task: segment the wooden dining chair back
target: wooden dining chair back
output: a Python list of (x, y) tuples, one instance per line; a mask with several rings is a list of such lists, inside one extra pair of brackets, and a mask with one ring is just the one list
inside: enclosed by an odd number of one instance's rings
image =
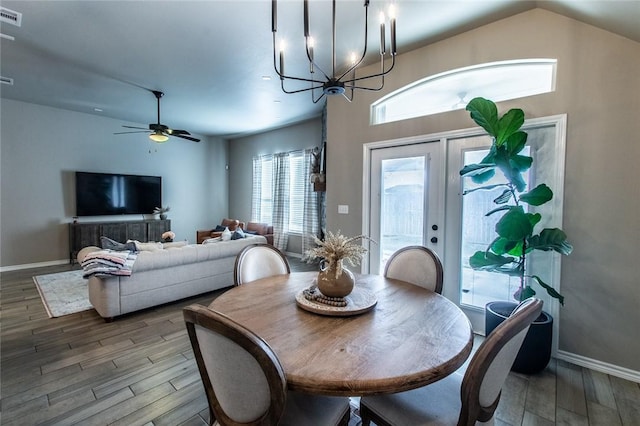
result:
[(411, 283), (441, 294), (443, 285), (443, 269), (441, 261), (435, 252), (428, 248), (421, 246), (408, 246), (400, 249), (393, 253), (386, 264), (384, 272), (384, 277), (397, 279)]
[(448, 425), (469, 426), (481, 423), (491, 423), (500, 399), (502, 387), (531, 324), (542, 312), (542, 300), (531, 298), (522, 302), (507, 319), (487, 336), (473, 356), (463, 376), (456, 373), (424, 387), (401, 393), (361, 398), (360, 411), (363, 426), (368, 426), (372, 420), (379, 426), (406, 425)]
[(246, 247), (237, 255), (234, 268), (234, 284), (237, 285), (263, 278), (271, 276), (290, 273), (290, 266), (288, 261), (282, 252), (272, 245), (264, 244), (254, 244)]
[(500, 399), (501, 390), (532, 322), (538, 318), (542, 311), (543, 302), (539, 299), (529, 298), (518, 305), (511, 315), (486, 338), (475, 353), (464, 375), (461, 388), (461, 397), (462, 407), (458, 424), (465, 424), (472, 425), (477, 421), (486, 422), (492, 419)]
[(216, 420), (222, 425), (232, 424), (265, 425), (277, 424), (284, 411), (286, 396), (286, 381), (284, 372), (275, 354), (265, 342), (224, 315), (199, 305), (192, 305), (185, 308), (183, 312), (188, 333), (202, 380), (209, 405), (210, 419)]
[(310, 424), (310, 419), (318, 418), (324, 425), (347, 425), (349, 420), (349, 403), (347, 398), (327, 397), (307, 395), (288, 392), (285, 374), (279, 359), (269, 345), (261, 338), (223, 314), (197, 304), (182, 309), (188, 333), (209, 406), (209, 425), (217, 424), (223, 426), (257, 426)]

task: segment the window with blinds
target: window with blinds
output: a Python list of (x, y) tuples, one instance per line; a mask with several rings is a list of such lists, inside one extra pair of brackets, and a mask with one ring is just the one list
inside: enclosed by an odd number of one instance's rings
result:
[[(304, 201), (305, 187), (308, 183), (308, 176), (305, 175), (305, 157), (303, 151), (290, 152), (288, 157), (289, 161), (289, 233), (303, 233)], [(260, 195), (259, 217), (254, 218), (260, 222), (267, 223), (273, 223), (272, 219), (273, 203), (273, 161), (271, 156), (266, 156), (253, 160), (261, 162), (261, 179), (254, 179), (254, 185), (259, 185), (259, 188), (254, 188), (254, 195), (257, 191)]]

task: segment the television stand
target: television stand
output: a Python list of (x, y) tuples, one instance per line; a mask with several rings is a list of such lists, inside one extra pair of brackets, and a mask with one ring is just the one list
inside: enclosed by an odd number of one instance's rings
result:
[(96, 246), (100, 247), (100, 237), (104, 236), (119, 242), (125, 242), (128, 240), (136, 240), (142, 242), (161, 241), (161, 235), (165, 232), (171, 230), (171, 220), (150, 219), (148, 220), (116, 221), (73, 223), (69, 223), (69, 233), (70, 263), (72, 264), (76, 262), (77, 253), (83, 248), (89, 246)]

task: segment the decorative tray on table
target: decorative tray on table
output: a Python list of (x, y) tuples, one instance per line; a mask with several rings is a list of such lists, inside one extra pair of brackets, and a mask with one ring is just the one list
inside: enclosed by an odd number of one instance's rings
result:
[(350, 294), (340, 299), (344, 299), (343, 306), (336, 306), (332, 305), (308, 298), (309, 293), (319, 292), (315, 286), (301, 290), (296, 295), (296, 302), (299, 307), (305, 310), (318, 314), (330, 316), (351, 316), (361, 314), (370, 310), (376, 305), (377, 301), (375, 294), (366, 289), (361, 288), (356, 286)]

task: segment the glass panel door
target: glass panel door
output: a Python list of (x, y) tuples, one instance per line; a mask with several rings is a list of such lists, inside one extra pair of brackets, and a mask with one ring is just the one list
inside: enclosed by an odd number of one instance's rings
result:
[(370, 201), (370, 236), (378, 243), (369, 245), (369, 273), (383, 273), (387, 260), (397, 250), (408, 245), (424, 245), (437, 251), (439, 232), (439, 192), (437, 183), (439, 176), (439, 143), (435, 142), (393, 147), (374, 149), (371, 154), (370, 180), (371, 184)]
[[(458, 305), (464, 311), (471, 321), (474, 331), (484, 333), (484, 310), (486, 303), (497, 300), (514, 301), (514, 294), (519, 284), (516, 277), (509, 277), (503, 274), (473, 270), (469, 265), (469, 257), (479, 250), (484, 250), (496, 238), (495, 225), (502, 215), (484, 215), (495, 207), (493, 200), (501, 194), (504, 188), (476, 191), (463, 195), (466, 191), (476, 186), (471, 179), (462, 179), (458, 173), (464, 165), (479, 162), (485, 157), (491, 144), (491, 138), (484, 136), (455, 137), (447, 140), (446, 229), (446, 258), (444, 262), (444, 280), (443, 295)], [(528, 189), (534, 187), (537, 182), (544, 182), (554, 189), (554, 198), (550, 204), (536, 207), (534, 211), (542, 213), (544, 220), (537, 226), (544, 227), (562, 227), (562, 187), (564, 156), (563, 121), (559, 119), (547, 119), (535, 124), (525, 125), (528, 135), (526, 155), (532, 156), (537, 167), (531, 169), (525, 177)], [(542, 277), (544, 281), (557, 286), (560, 280), (559, 256), (545, 254), (541, 258), (532, 252), (528, 262), (528, 272)], [(557, 303), (549, 298), (543, 289), (535, 286), (536, 296), (544, 300), (546, 311), (557, 317)], [(500, 171), (495, 177), (483, 186), (505, 181)]]
[[(495, 208), (493, 200), (500, 196), (505, 188), (499, 187), (492, 190), (482, 190), (469, 193), (462, 198), (462, 227), (461, 250), (461, 278), (459, 299), (461, 304), (483, 309), (488, 302), (499, 300), (511, 300), (520, 283), (518, 278), (499, 273), (483, 271), (474, 271), (469, 265), (469, 258), (477, 251), (485, 250), (490, 243), (495, 239), (495, 226), (501, 216), (500, 213), (486, 217), (485, 213)], [(489, 149), (471, 149), (463, 151), (463, 164), (466, 165), (480, 162), (488, 153)], [(481, 186), (506, 183), (504, 176), (499, 172), (492, 179)], [(468, 190), (478, 187), (471, 179), (462, 179), (462, 186), (463, 194)], [(529, 147), (524, 148), (522, 155), (530, 155)], [(529, 174), (524, 174), (524, 179), (528, 186), (529, 180)], [(528, 205), (524, 204), (525, 210)]]

